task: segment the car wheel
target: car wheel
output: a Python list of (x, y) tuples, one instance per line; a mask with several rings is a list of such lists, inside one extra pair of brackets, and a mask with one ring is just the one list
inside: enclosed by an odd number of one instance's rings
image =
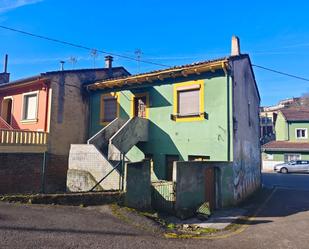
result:
[(280, 170), (280, 174), (281, 173), (287, 174), (288, 172), (287, 168), (283, 168)]

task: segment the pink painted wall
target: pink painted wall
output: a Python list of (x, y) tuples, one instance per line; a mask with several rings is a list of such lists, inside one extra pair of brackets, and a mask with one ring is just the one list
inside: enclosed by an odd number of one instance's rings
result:
[[(48, 111), (49, 85), (41, 81), (37, 81), (32, 84), (26, 86), (22, 86), (14, 85), (16, 86), (7, 87), (4, 89), (0, 89), (0, 114), (1, 116), (2, 103), (5, 97), (12, 97), (13, 101), (12, 106), (12, 121), (11, 125), (14, 129), (18, 129), (36, 131), (47, 131), (48, 123), (47, 125), (48, 120), (47, 115), (48, 117)], [(23, 102), (23, 94), (31, 92), (35, 92), (38, 91), (38, 101), (37, 120), (33, 122), (22, 122)]]

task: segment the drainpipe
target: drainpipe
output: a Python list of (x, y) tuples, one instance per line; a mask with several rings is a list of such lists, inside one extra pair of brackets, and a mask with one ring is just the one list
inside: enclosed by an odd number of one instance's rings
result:
[(45, 181), (46, 169), (47, 153), (46, 150), (43, 154), (43, 158), (42, 171), (41, 187), (41, 192), (44, 193), (45, 193)]
[(45, 109), (45, 129), (44, 127), (45, 132), (48, 132), (48, 124), (49, 120), (48, 119), (48, 115), (50, 110), (48, 109), (50, 108), (49, 105), (49, 97), (50, 85), (48, 85), (45, 83), (43, 84), (46, 84), (46, 99), (45, 106), (46, 104)]
[(121, 191), (124, 191), (124, 182), (125, 178), (124, 180), (125, 174), (125, 155), (123, 152), (122, 156), (121, 161), (122, 159), (122, 176), (121, 187)]
[(229, 74), (224, 65), (224, 71), (226, 75), (227, 79), (227, 152), (228, 150), (227, 157), (227, 161), (230, 161), (231, 159), (231, 140), (230, 138), (231, 134), (230, 119), (231, 121), (230, 114), (230, 79)]

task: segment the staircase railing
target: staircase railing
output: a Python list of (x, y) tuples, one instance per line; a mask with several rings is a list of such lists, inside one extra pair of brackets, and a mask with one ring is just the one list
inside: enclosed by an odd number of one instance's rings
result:
[(8, 124), (0, 115), (0, 129), (4, 129), (13, 130), (13, 129), (10, 124)]

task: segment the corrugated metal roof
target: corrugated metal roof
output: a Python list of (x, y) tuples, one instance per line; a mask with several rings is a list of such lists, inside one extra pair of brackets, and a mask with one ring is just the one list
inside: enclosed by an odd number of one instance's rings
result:
[(180, 65), (158, 70), (149, 71), (144, 73), (135, 74), (128, 76), (121, 77), (115, 78), (111, 78), (107, 80), (97, 81), (99, 82), (108, 81), (110, 80), (125, 79), (133, 77), (140, 76), (157, 73), (162, 73), (166, 71), (177, 69), (181, 69), (191, 67), (196, 66), (213, 63), (216, 62), (224, 61), (230, 58), (228, 55), (227, 57), (223, 57), (215, 59), (202, 61), (189, 64)]

